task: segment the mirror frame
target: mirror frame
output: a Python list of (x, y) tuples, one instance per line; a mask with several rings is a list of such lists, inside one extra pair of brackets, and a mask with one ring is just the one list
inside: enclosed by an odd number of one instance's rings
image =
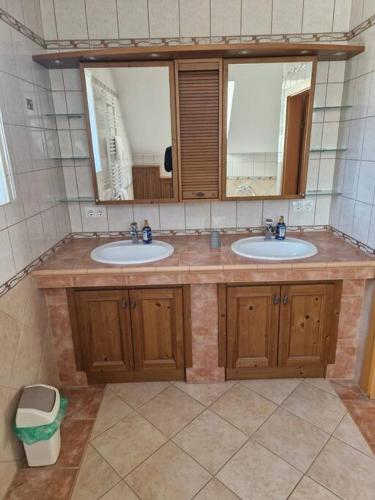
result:
[[(140, 204), (167, 203), (179, 202), (179, 173), (177, 149), (177, 120), (175, 94), (176, 96), (175, 84), (174, 61), (138, 61), (136, 62), (85, 62), (80, 64), (80, 69), (84, 106), (89, 153), (89, 159), (95, 199), (95, 204), (102, 205), (129, 204), (139, 203)], [(173, 173), (172, 177), (173, 185), (173, 197), (160, 199), (107, 200), (100, 200), (95, 165), (92, 141), (92, 133), (88, 108), (87, 94), (85, 72), (85, 68), (121, 68), (123, 67), (167, 67), (169, 71), (170, 112), (171, 122), (171, 141), (172, 149)]]
[[(240, 201), (257, 200), (298, 199), (305, 198), (306, 194), (307, 175), (308, 167), (311, 134), (313, 107), (316, 80), (317, 60), (316, 56), (281, 57), (247, 58), (223, 59), (223, 85), (222, 118), (222, 172), (221, 183), (222, 187), (221, 198), (222, 201)], [(228, 76), (228, 68), (229, 64), (242, 64), (276, 63), (287, 62), (312, 62), (311, 83), (311, 96), (307, 112), (307, 125), (304, 140), (304, 147), (302, 161), (299, 166), (298, 193), (290, 195), (248, 196), (237, 196), (229, 197), (226, 195), (227, 173), (227, 98)]]

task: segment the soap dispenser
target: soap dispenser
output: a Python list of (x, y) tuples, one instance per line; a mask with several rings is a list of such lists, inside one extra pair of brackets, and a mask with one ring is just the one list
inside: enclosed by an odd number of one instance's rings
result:
[(278, 223), (276, 227), (276, 239), (279, 240), (284, 240), (286, 236), (286, 225), (284, 220), (284, 216), (280, 216), (279, 222)]
[(144, 224), (142, 231), (143, 242), (144, 244), (148, 244), (152, 243), (152, 231), (147, 219), (145, 219)]

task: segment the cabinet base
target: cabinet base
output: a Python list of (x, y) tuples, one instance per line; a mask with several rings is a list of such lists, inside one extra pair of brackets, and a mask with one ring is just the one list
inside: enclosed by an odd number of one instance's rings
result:
[(185, 369), (179, 369), (171, 370), (173, 369), (164, 370), (146, 370), (129, 372), (119, 371), (111, 371), (92, 373), (87, 373), (87, 379), (89, 384), (104, 383), (138, 382), (161, 381), (181, 381), (185, 380)]
[(300, 367), (268, 368), (261, 368), (257, 369), (251, 368), (231, 368), (226, 369), (226, 380), (249, 379), (285, 378), (318, 378), (325, 377), (326, 367), (306, 367), (302, 366)]

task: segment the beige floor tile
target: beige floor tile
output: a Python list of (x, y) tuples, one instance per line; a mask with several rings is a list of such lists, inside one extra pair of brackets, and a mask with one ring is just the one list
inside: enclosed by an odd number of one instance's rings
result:
[(365, 439), (361, 433), (359, 429), (349, 414), (347, 414), (341, 422), (335, 431), (333, 435), (335, 437), (364, 453), (372, 457), (375, 456), (374, 455), (371, 449), (368, 445)]
[(198, 384), (188, 384), (184, 382), (176, 382), (174, 385), (185, 392), (190, 396), (197, 400), (202, 404), (206, 406), (210, 405), (215, 401), (236, 383), (228, 381), (224, 383)]
[(336, 500), (339, 498), (328, 490), (306, 476), (302, 478), (302, 479), (295, 489), (292, 494), (289, 498), (289, 500)]
[(339, 397), (337, 393), (328, 379), (320, 378), (308, 378), (304, 380), (318, 388), (326, 391), (335, 396), (335, 397)]
[(257, 380), (247, 380), (241, 381), (241, 384), (259, 394), (279, 405), (301, 382), (301, 379), (261, 379)]
[(4, 497), (7, 490), (11, 483), (13, 478), (17, 472), (18, 468), (17, 462), (12, 461), (10, 462), (0, 462), (0, 496), (1, 500)]
[(226, 393), (209, 408), (234, 425), (249, 436), (255, 432), (259, 427), (273, 412), (276, 408), (275, 404), (239, 384), (235, 386)]
[(180, 430), (202, 411), (206, 408), (175, 387), (171, 386), (143, 406), (139, 408), (139, 412), (143, 415), (159, 429), (164, 435), (171, 437)]
[(345, 414), (346, 410), (340, 399), (308, 383), (302, 382), (296, 389), (281, 405), (298, 416), (303, 418), (327, 432), (332, 433)]
[(326, 433), (305, 420), (298, 417), (282, 408), (279, 408), (261, 427), (254, 435), (253, 439), (275, 453), (302, 472), (306, 472), (309, 467), (324, 445), (328, 440), (330, 436)]
[(219, 481), (216, 479), (212, 479), (198, 494), (193, 500), (236, 500), (238, 499), (237, 495), (236, 495), (227, 488)]
[(315, 461), (308, 473), (308, 476), (315, 480), (339, 496), (346, 500), (374, 500), (375, 490), (375, 460), (365, 455), (335, 438), (331, 438), (318, 457)]
[(159, 450), (127, 477), (126, 481), (143, 500), (187, 500), (192, 498), (209, 480), (211, 476), (190, 457), (170, 441)]
[(240, 447), (248, 438), (245, 434), (241, 432), (211, 411), (207, 410), (195, 419), (178, 434), (174, 437), (173, 441), (194, 458), (210, 472), (214, 475), (219, 469)]
[(134, 493), (124, 481), (120, 481), (117, 485), (107, 492), (100, 500), (138, 500), (139, 497)]
[(85, 457), (81, 466), (76, 484), (72, 496), (72, 500), (85, 500), (89, 498), (93, 500), (98, 499), (111, 488), (120, 481), (120, 477), (91, 445), (89, 445)]
[(133, 382), (131, 383), (107, 384), (109, 388), (128, 404), (134, 408), (136, 408), (142, 405), (151, 399), (165, 389), (171, 385), (167, 382)]
[(122, 478), (159, 448), (166, 440), (164, 436), (148, 422), (139, 415), (135, 413), (133, 413), (96, 438), (92, 442), (93, 445), (118, 473)]
[(303, 475), (284, 461), (251, 439), (248, 443), (245, 444), (223, 468), (218, 474), (217, 478), (238, 495), (243, 500), (285, 500)]
[(92, 439), (103, 432), (134, 411), (132, 407), (127, 404), (107, 387), (95, 422), (91, 437)]

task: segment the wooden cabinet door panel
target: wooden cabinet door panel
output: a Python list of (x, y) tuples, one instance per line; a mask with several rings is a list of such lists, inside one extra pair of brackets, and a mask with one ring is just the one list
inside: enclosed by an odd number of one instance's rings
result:
[(131, 308), (131, 316), (134, 350), (135, 370), (157, 369), (182, 369), (184, 365), (183, 324), (182, 290), (175, 288), (166, 288), (164, 289), (149, 289), (133, 290), (129, 292)]
[(227, 368), (260, 368), (275, 367), (277, 363), (277, 353), (279, 306), (278, 301), (280, 290), (280, 286), (256, 286), (252, 287), (229, 287), (227, 295)]
[(81, 342), (83, 363), (87, 372), (120, 371), (130, 371), (134, 367), (131, 337), (130, 316), (128, 310), (128, 293), (123, 291), (100, 290), (98, 291), (81, 291), (76, 293), (79, 329)]
[(330, 335), (331, 321), (334, 304), (334, 284), (310, 284), (308, 285), (297, 285), (283, 286), (281, 292), (279, 366), (325, 366), (327, 362), (327, 351)]

